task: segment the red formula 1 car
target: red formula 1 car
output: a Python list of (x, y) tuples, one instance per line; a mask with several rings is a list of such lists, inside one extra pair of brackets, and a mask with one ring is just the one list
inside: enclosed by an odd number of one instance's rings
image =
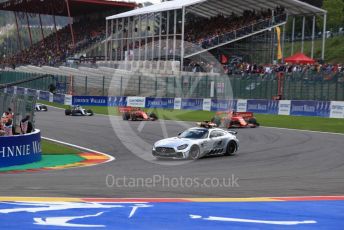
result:
[(158, 120), (157, 114), (153, 113), (148, 114), (140, 108), (128, 107), (119, 107), (119, 111), (122, 115), (123, 120), (142, 121), (153, 121)]
[(257, 121), (252, 112), (237, 112), (233, 111), (231, 112), (220, 112), (216, 113), (215, 117), (213, 117), (211, 121), (217, 125), (218, 127), (223, 126), (227, 128), (244, 128), (248, 127), (251, 128), (255, 128), (259, 126), (260, 125)]

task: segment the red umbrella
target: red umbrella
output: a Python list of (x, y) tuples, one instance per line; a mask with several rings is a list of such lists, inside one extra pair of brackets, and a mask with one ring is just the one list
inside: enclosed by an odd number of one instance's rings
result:
[(298, 53), (294, 55), (285, 59), (286, 64), (287, 63), (300, 64), (314, 64), (315, 62), (315, 60), (314, 60), (302, 53)]

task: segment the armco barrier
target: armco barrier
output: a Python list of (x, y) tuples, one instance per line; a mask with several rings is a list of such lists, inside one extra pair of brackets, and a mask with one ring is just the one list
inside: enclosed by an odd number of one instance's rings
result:
[[(40, 100), (54, 101), (55, 102), (68, 105), (95, 106), (111, 106), (113, 107), (126, 106), (150, 108), (173, 109), (193, 110), (198, 111), (202, 110), (207, 111), (224, 111), (235, 110), (239, 112), (252, 112), (260, 114), (268, 114), (302, 116), (316, 116), (328, 118), (344, 118), (344, 102), (338, 101), (317, 101), (295, 100), (283, 100), (279, 101), (271, 100), (240, 99), (234, 100), (213, 99), (207, 98), (202, 99), (178, 98), (166, 98), (113, 96), (109, 97), (99, 96), (76, 96), (56, 94), (54, 95), (48, 92), (38, 90), (36, 93), (39, 97)], [(16, 93), (17, 88), (13, 87), (5, 90), (8, 92)], [(24, 93), (31, 94), (35, 94), (35, 90), (27, 89)]]
[(34, 132), (29, 134), (14, 136), (0, 137), (0, 167), (6, 167), (10, 166), (26, 164), (34, 162), (40, 161), (42, 156), (41, 143), (41, 134), (39, 129)]

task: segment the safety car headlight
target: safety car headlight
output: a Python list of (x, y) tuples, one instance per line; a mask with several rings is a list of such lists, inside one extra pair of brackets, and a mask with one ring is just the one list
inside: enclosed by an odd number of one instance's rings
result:
[(187, 148), (188, 146), (188, 144), (183, 144), (185, 145), (182, 145), (176, 148), (179, 150), (183, 150)]

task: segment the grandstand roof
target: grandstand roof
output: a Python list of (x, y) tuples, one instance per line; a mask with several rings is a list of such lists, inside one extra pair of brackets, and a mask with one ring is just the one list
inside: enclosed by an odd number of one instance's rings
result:
[(272, 9), (281, 6), (283, 6), (289, 14), (293, 15), (304, 14), (313, 14), (326, 13), (326, 11), (324, 10), (304, 2), (297, 0), (227, 0), (175, 0), (171, 1), (162, 2), (162, 3), (141, 8), (115, 15), (107, 17), (107, 20), (119, 18), (122, 18), (151, 13), (167, 11), (178, 9), (182, 9), (184, 7), (188, 7), (188, 11), (190, 11), (199, 15), (207, 17), (213, 16), (219, 14), (227, 15), (231, 15), (232, 13), (241, 14), (246, 10), (254, 10), (258, 11), (269, 8)]
[[(67, 6), (66, 8), (65, 0), (9, 0), (0, 4), (0, 10), (8, 11), (21, 12), (27, 12), (33, 14), (53, 15), (62, 16), (68, 16)], [(86, 14), (98, 13), (110, 11), (117, 10), (121, 12), (134, 9), (137, 6), (136, 3), (130, 2), (107, 0), (69, 0), (69, 4), (71, 12), (71, 16), (78, 16)]]

